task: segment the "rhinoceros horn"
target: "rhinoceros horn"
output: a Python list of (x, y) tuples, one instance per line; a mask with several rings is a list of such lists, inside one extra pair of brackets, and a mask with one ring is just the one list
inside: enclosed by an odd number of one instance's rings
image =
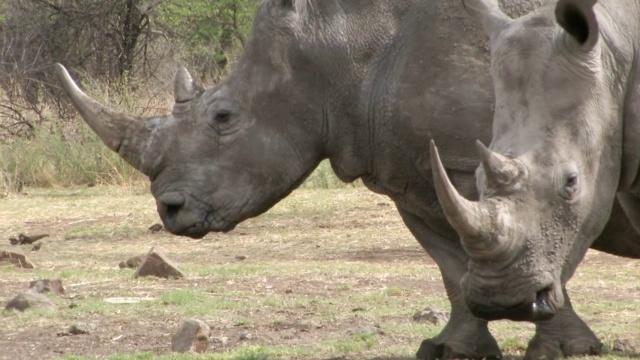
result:
[(192, 77), (186, 68), (180, 67), (177, 71), (174, 80), (174, 96), (176, 104), (184, 103), (194, 99), (198, 94), (200, 89), (195, 83)]
[[(432, 140), (430, 145), (431, 159), (431, 164), (433, 172), (434, 184), (438, 197), (444, 212), (449, 222), (461, 237), (464, 246), (468, 253), (472, 249), (487, 248), (490, 244), (490, 235), (492, 230), (491, 212), (489, 208), (480, 202), (473, 202), (466, 199), (460, 195), (450, 181), (441, 162), (438, 151)], [(486, 242), (486, 246), (483, 246), (482, 242)]]
[(141, 166), (141, 150), (139, 147), (140, 140), (131, 137), (138, 134), (144, 129), (144, 123), (141, 118), (135, 117), (122, 113), (114, 111), (98, 103), (83, 92), (77, 85), (70, 76), (65, 67), (60, 64), (55, 64), (54, 66), (58, 77), (62, 84), (65, 91), (70, 98), (73, 104), (85, 121), (100, 138), (112, 151), (116, 152), (135, 168), (140, 170)]
[(520, 171), (514, 160), (493, 152), (486, 147), (482, 142), (478, 141), (476, 143), (478, 153), (481, 159), (487, 179), (500, 185), (507, 185), (513, 182), (513, 181), (518, 175)]

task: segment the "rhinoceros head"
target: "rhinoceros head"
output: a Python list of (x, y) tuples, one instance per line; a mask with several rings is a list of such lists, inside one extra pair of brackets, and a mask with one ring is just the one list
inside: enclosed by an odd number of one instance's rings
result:
[(593, 0), (560, 0), (556, 6), (516, 20), (506, 17), (492, 0), (467, 0), (465, 4), (470, 12), (482, 21), (491, 41), (492, 73), (496, 96), (493, 136), (490, 150), (478, 143), (478, 149), (482, 162), (476, 173), (480, 201), (474, 202), (462, 198), (451, 184), (440, 162), (437, 150), (432, 144), (432, 162), (439, 199), (450, 222), (458, 232), (469, 259), (468, 272), (461, 281), (468, 307), (477, 315), (486, 319), (543, 320), (552, 317), (565, 302), (562, 289), (594, 239), (600, 234), (608, 219), (620, 177), (622, 131), (621, 118), (624, 95), (620, 83), (614, 80), (611, 58), (601, 37)]
[[(174, 234), (201, 237), (211, 231), (228, 231), (241, 221), (264, 212), (300, 184), (326, 155), (327, 107), (344, 88), (330, 86), (326, 68), (347, 52), (342, 47), (348, 41), (333, 41), (332, 37), (345, 35), (341, 32), (318, 35), (326, 19), (319, 17), (317, 25), (309, 22), (310, 12), (319, 10), (310, 8), (307, 1), (268, 0), (263, 2), (256, 17), (244, 53), (228, 78), (213, 89), (205, 91), (196, 85), (186, 69), (179, 69), (175, 77), (175, 104), (171, 115), (161, 117), (139, 118), (115, 112), (95, 102), (79, 89), (62, 66), (57, 64), (57, 71), (66, 91), (83, 118), (109, 147), (150, 178), (152, 193), (156, 199), (158, 211), (167, 229)], [(351, 69), (358, 61), (345, 62), (335, 67), (333, 75), (344, 85), (352, 79), (342, 71), (353, 77), (356, 72)], [(371, 50), (364, 46), (362, 52)]]

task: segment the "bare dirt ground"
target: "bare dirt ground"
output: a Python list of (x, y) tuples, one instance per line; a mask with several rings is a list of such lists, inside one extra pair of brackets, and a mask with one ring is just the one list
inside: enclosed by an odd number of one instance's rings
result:
[[(20, 247), (36, 265), (35, 271), (0, 265), (0, 300), (4, 303), (20, 292), (26, 292), (29, 281), (41, 278), (62, 279), (66, 294), (51, 297), (57, 309), (29, 311), (24, 313), (4, 312), (0, 316), (0, 359), (103, 358), (131, 359), (169, 356), (171, 339), (184, 319), (199, 318), (211, 326), (213, 336), (227, 339), (226, 344), (214, 344), (207, 354), (224, 358), (297, 358), (330, 359), (413, 358), (422, 339), (437, 335), (443, 324), (414, 323), (412, 315), (423, 308), (449, 309), (438, 269), (405, 228), (390, 200), (359, 187), (336, 190), (299, 190), (261, 217), (247, 221), (229, 234), (211, 234), (200, 240), (175, 237), (165, 232), (152, 233), (147, 228), (158, 221), (152, 197), (143, 192), (137, 195), (125, 190), (99, 188), (57, 191), (28, 190), (26, 194), (0, 200), (0, 249), (12, 249), (7, 239), (20, 233), (31, 234), (48, 233), (41, 250), (30, 252), (31, 245)], [(608, 358), (639, 358), (640, 345), (640, 262), (590, 251), (568, 288), (578, 312), (602, 339)], [(132, 279), (133, 270), (118, 268), (118, 263), (132, 256), (146, 253), (152, 245), (175, 261), (187, 277), (179, 280)], [(507, 357), (521, 357), (534, 330), (531, 325), (504, 321), (490, 326)], [(69, 326), (81, 322), (92, 323), (96, 329), (85, 335), (66, 335)], [(134, 304), (111, 304), (107, 300), (120, 297), (146, 299)]]

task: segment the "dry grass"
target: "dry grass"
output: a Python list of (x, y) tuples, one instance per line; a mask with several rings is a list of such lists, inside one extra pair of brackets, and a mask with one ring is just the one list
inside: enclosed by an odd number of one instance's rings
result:
[[(8, 267), (0, 268), (0, 299), (6, 300), (25, 289), (29, 281), (38, 278), (62, 278), (68, 293), (53, 298), (58, 310), (0, 314), (0, 359), (62, 358), (165, 359), (233, 358), (238, 359), (291, 358), (413, 358), (422, 339), (438, 334), (440, 326), (413, 323), (411, 316), (425, 307), (448, 308), (438, 269), (404, 227), (390, 200), (359, 187), (336, 190), (300, 189), (263, 216), (243, 223), (230, 234), (211, 234), (200, 241), (174, 237), (166, 233), (150, 233), (146, 228), (158, 220), (153, 199), (143, 188), (98, 188), (54, 191), (27, 189), (27, 195), (11, 195), (0, 202), (0, 241), (20, 233), (49, 233), (41, 250), (28, 255), (38, 268), (29, 272)], [(591, 252), (570, 285), (575, 305), (609, 349), (618, 338), (640, 345), (640, 262)], [(229, 338), (227, 345), (216, 345), (206, 357), (170, 355), (170, 338), (185, 318), (201, 318), (211, 326), (214, 336)], [(119, 270), (117, 264), (122, 260), (145, 252), (154, 245), (176, 261), (187, 277), (181, 280), (131, 279), (132, 270)], [(532, 325), (499, 321), (490, 327), (508, 357), (520, 357), (533, 331)], [(82, 320), (98, 325), (91, 335), (57, 336), (69, 325)], [(111, 297), (149, 297), (154, 299), (137, 304), (115, 305), (103, 301)], [(366, 334), (356, 330), (378, 327), (382, 333)], [(634, 354), (610, 354), (607, 358), (631, 358)], [(245, 332), (253, 335), (252, 340), (239, 340)], [(245, 261), (236, 260), (237, 254), (247, 256)]]

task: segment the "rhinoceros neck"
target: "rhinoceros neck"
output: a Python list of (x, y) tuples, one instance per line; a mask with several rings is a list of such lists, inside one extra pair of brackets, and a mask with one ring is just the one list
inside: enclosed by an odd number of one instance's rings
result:
[(356, 2), (345, 0), (331, 0), (338, 3), (344, 12), (339, 23), (340, 31), (335, 31), (339, 36), (335, 40), (348, 51), (343, 52), (344, 57), (332, 64), (333, 70), (329, 71), (331, 88), (328, 93), (324, 116), (324, 138), (326, 146), (326, 155), (330, 159), (333, 169), (341, 180), (348, 182), (371, 174), (373, 166), (373, 148), (375, 140), (372, 119), (368, 118), (366, 109), (362, 109), (361, 94), (363, 83), (380, 53), (389, 45), (403, 20), (421, 0), (385, 0), (374, 2)]

